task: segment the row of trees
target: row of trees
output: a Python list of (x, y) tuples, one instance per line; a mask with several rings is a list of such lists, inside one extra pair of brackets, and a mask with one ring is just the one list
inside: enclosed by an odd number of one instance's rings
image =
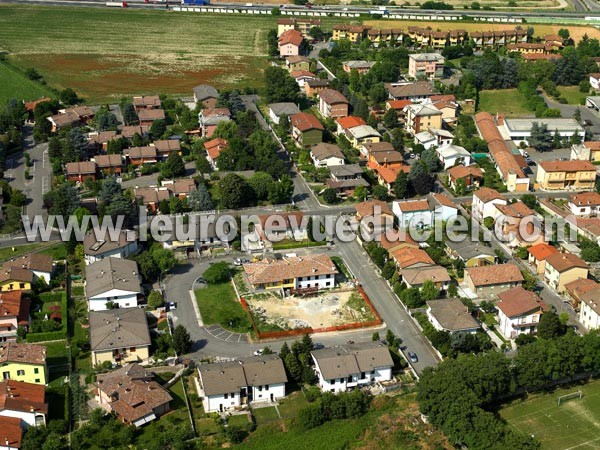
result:
[(596, 374), (600, 372), (600, 333), (593, 331), (582, 337), (570, 332), (558, 338), (540, 339), (519, 348), (519, 352), (512, 360), (500, 353), (492, 352), (476, 355), (460, 355), (455, 359), (447, 359), (434, 368), (425, 368), (418, 386), (418, 399), (421, 410), (433, 424), (441, 428), (453, 444), (472, 448), (536, 449), (541, 446), (534, 439), (516, 432), (487, 410), (509, 396), (522, 392), (529, 392), (545, 388), (559, 382), (567, 382), (580, 373)]

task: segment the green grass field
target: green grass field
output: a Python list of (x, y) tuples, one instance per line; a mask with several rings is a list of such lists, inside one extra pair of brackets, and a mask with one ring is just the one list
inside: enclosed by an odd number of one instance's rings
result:
[(569, 104), (573, 104), (580, 105), (584, 104), (586, 97), (590, 94), (580, 92), (578, 86), (558, 86), (557, 88), (561, 94), (561, 96), (565, 98)]
[(533, 113), (528, 110), (525, 104), (527, 99), (516, 89), (507, 89), (503, 90), (484, 90), (479, 93), (479, 111), (486, 111), (492, 114), (501, 113), (508, 117), (530, 115)]
[[(534, 434), (536, 439), (542, 443), (542, 449), (561, 450), (576, 447), (580, 450), (599, 448), (600, 442), (600, 380), (585, 385), (557, 390), (553, 393), (536, 395), (525, 401), (518, 401), (500, 410), (500, 415), (512, 426), (523, 433)], [(557, 405), (558, 396), (579, 390), (583, 392), (583, 399), (572, 399)]]
[(0, 104), (4, 104), (8, 100), (12, 98), (23, 99), (27, 101), (34, 100), (46, 96), (53, 95), (49, 88), (27, 78), (24, 73), (4, 62), (0, 62), (0, 80), (3, 80), (0, 84)]
[(237, 299), (235, 292), (230, 282), (213, 285), (207, 285), (206, 288), (195, 291), (196, 297), (204, 324), (220, 324), (225, 328), (237, 332), (243, 333), (251, 331), (251, 327), (248, 316)]

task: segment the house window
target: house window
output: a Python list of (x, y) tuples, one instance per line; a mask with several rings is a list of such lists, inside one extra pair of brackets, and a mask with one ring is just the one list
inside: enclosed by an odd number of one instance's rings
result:
[(265, 386), (265, 390), (269, 390), (269, 385), (265, 385), (264, 388)]
[(129, 351), (132, 352), (136, 352), (136, 347), (130, 347)]
[(35, 379), (35, 383), (40, 383), (40, 379)]
[(261, 391), (263, 390), (263, 386), (261, 384), (259, 387), (258, 385), (258, 390)]
[(17, 370), (17, 376), (23, 376), (25, 375), (25, 371), (23, 370)]
[(4, 372), (3, 373), (3, 379), (6, 380), (10, 379), (10, 372), (6, 371)]
[(228, 393), (225, 393), (224, 395), (224, 399), (228, 399)]
[(25, 284), (24, 283), (20, 283), (20, 289), (24, 289), (25, 288)]
[(38, 374), (39, 372), (39, 368), (35, 367), (37, 368), (34, 368), (34, 374)]

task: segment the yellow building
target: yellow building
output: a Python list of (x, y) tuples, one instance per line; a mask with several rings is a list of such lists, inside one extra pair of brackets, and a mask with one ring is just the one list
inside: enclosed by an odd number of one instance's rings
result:
[(94, 366), (107, 362), (118, 364), (133, 362), (146, 362), (150, 355), (149, 350), (151, 342), (146, 315), (143, 309), (137, 308), (119, 308), (110, 310), (98, 311), (90, 311), (89, 317), (90, 327), (90, 337), (92, 356), (92, 362)]
[(442, 112), (431, 104), (412, 104), (405, 107), (406, 119), (406, 130), (413, 135), (415, 135), (430, 128), (442, 129)]
[(536, 182), (542, 190), (591, 190), (595, 188), (596, 172), (596, 167), (589, 161), (584, 161), (573, 160), (569, 161), (539, 161)]
[(555, 253), (546, 258), (544, 277), (549, 286), (559, 293), (565, 292), (565, 285), (579, 279), (587, 279), (589, 268), (586, 262), (577, 256), (569, 253)]
[(335, 41), (345, 39), (353, 43), (357, 43), (364, 38), (366, 38), (368, 32), (371, 28), (370, 26), (354, 25), (334, 25), (333, 30), (332, 39)]
[(0, 268), (0, 291), (4, 292), (16, 290), (31, 290), (34, 277), (33, 273), (26, 269), (11, 267), (3, 267)]
[(9, 342), (0, 343), (0, 379), (5, 380), (13, 380), (36, 384), (47, 385), (46, 347), (40, 345)]

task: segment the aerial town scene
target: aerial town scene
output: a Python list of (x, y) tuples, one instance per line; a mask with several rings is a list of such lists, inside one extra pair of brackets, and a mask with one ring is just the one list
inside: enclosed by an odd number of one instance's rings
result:
[(590, 450), (600, 448), (600, 1), (596, 0), (338, 0), (125, 0), (2, 0), (0, 8), (0, 450), (126, 449), (361, 450), (391, 449)]

